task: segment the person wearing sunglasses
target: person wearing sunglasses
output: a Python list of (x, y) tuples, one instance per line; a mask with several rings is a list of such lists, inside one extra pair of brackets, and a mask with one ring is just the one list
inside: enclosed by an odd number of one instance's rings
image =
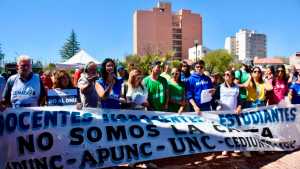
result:
[(218, 101), (219, 106), (218, 104), (217, 110), (227, 110), (234, 111), (238, 114), (240, 114), (242, 109), (242, 105), (240, 104), (239, 93), (239, 87), (234, 83), (235, 75), (234, 71), (230, 70), (227, 70), (224, 74), (224, 83), (221, 84), (218, 88), (216, 93), (216, 97)]
[(273, 89), (269, 86), (271, 85), (265, 85), (265, 84), (262, 77), (262, 72), (260, 68), (261, 67), (255, 66), (252, 71), (251, 76), (247, 82), (243, 85), (247, 90), (247, 99), (245, 108), (250, 108), (254, 107), (265, 106), (266, 104), (266, 99), (265, 97), (266, 91), (271, 90)]
[(285, 66), (283, 65), (278, 65), (276, 69), (276, 72), (274, 77), (270, 84), (271, 84), (271, 89), (273, 89), (266, 92), (272, 94), (267, 94), (266, 97), (267, 105), (274, 105), (279, 103), (284, 100), (285, 97), (288, 93), (288, 78), (286, 72)]
[(185, 87), (183, 83), (181, 82), (180, 77), (180, 73), (181, 73), (179, 68), (172, 68), (171, 73), (171, 78), (168, 82), (169, 88), (169, 104), (168, 111), (171, 112), (176, 112), (180, 114), (183, 112), (186, 104), (185, 97)]
[[(186, 87), (187, 87), (186, 94), (187, 99), (196, 113), (200, 115), (202, 114), (201, 111), (210, 111), (211, 109), (211, 103), (212, 95), (215, 91), (215, 89), (214, 89), (210, 78), (204, 74), (205, 69), (204, 71), (205, 62), (202, 60), (200, 60), (196, 62), (195, 61), (194, 66), (195, 72), (191, 75), (187, 82)], [(206, 93), (205, 95), (203, 94)]]
[(3, 94), (4, 97), (0, 104), (0, 110), (5, 110), (5, 108), (9, 106), (14, 108), (23, 107), (31, 107), (43, 105), (45, 103), (45, 99), (46, 93), (43, 83), (38, 74), (34, 74), (32, 71), (32, 61), (30, 57), (26, 55), (21, 55), (18, 59), (17, 63), (17, 67), (18, 73), (10, 77), (7, 81)]

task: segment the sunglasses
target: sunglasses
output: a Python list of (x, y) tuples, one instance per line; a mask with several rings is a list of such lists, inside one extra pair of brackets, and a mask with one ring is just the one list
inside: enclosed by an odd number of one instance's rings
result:
[(278, 69), (277, 72), (284, 72), (284, 70), (282, 69)]
[(257, 70), (253, 71), (253, 73), (261, 73), (261, 71), (255, 71)]
[(225, 73), (224, 76), (230, 76), (230, 74), (229, 73)]

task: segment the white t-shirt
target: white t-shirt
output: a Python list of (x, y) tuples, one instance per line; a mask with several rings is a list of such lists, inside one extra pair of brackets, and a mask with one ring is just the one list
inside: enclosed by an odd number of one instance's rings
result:
[(225, 84), (226, 83), (224, 83), (220, 85), (220, 98), (221, 110), (235, 110), (237, 106), (238, 102), (239, 91), (239, 87), (236, 85), (234, 85), (230, 87), (226, 87)]
[(148, 92), (146, 88), (144, 86), (144, 90), (140, 85), (138, 88), (134, 88), (128, 87), (128, 90), (126, 94), (126, 97), (130, 99), (128, 101), (136, 104), (133, 108), (138, 109), (143, 108), (142, 104), (146, 102), (148, 97)]

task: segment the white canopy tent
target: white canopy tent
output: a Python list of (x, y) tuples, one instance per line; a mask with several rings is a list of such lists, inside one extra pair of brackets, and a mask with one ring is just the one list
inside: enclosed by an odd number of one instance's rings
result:
[(57, 63), (56, 66), (58, 68), (78, 68), (79, 66), (83, 66), (92, 61), (96, 63), (96, 64), (100, 64), (100, 62), (96, 59), (91, 56), (85, 51), (82, 49), (72, 57), (64, 62), (62, 63)]

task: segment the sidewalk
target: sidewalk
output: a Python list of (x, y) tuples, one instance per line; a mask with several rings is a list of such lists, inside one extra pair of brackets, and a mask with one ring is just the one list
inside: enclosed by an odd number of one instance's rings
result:
[[(170, 158), (153, 161), (162, 169), (300, 169), (300, 162), (299, 164), (300, 156), (300, 150), (292, 152), (267, 152), (264, 154), (252, 153), (252, 157), (248, 158), (245, 157), (236, 153), (231, 156), (226, 157), (221, 155), (221, 153), (207, 154), (202, 154), (177, 158)], [(125, 167), (119, 167), (122, 168), (129, 168)]]

